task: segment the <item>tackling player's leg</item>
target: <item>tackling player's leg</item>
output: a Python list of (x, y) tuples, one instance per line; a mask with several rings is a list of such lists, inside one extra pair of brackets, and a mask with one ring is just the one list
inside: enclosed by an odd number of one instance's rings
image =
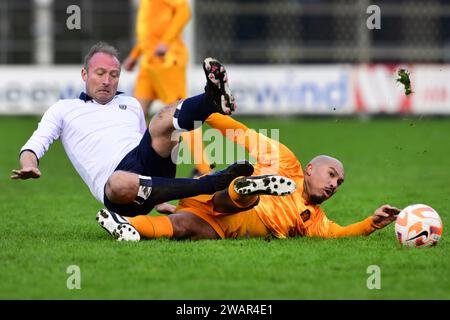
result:
[(102, 209), (97, 213), (96, 220), (101, 226), (103, 228), (115, 238), (119, 241), (140, 241), (140, 235), (138, 231), (123, 217), (113, 212), (106, 209)]
[(161, 238), (178, 239), (176, 240), (189, 239), (193, 240), (208, 239), (219, 239), (220, 237), (208, 223), (202, 219), (191, 213), (182, 211), (166, 216), (155, 216), (141, 215), (134, 217), (123, 217), (112, 211), (106, 209), (102, 209), (97, 213), (96, 220), (108, 233), (119, 241), (138, 241), (142, 238), (150, 239)]
[[(192, 130), (196, 125), (204, 122), (208, 116), (215, 112), (230, 113), (235, 109), (234, 100), (229, 89), (225, 68), (216, 60), (210, 58), (205, 60), (204, 70), (207, 81), (205, 93), (185, 100), (176, 106), (169, 106), (160, 110), (150, 123), (149, 132), (145, 134), (135, 154), (127, 155), (131, 157), (130, 164), (123, 160), (114, 173), (109, 178), (105, 187), (105, 206), (122, 214), (129, 215), (130, 208), (122, 205), (136, 203), (140, 205), (145, 204), (146, 213), (156, 204), (176, 199), (186, 198), (200, 194), (211, 194), (226, 187), (235, 177), (242, 175), (252, 175), (253, 167), (248, 163), (236, 163), (224, 171), (197, 179), (172, 179), (175, 175), (175, 165), (170, 156), (178, 142), (173, 136), (174, 131), (181, 129)], [(165, 167), (155, 172), (155, 167)], [(143, 171), (153, 173), (143, 175)]]
[[(194, 240), (203, 239), (217, 239), (221, 237), (207, 221), (189, 212), (181, 210), (168, 216), (154, 216), (140, 215), (135, 217), (125, 218), (113, 212), (102, 209), (97, 215), (97, 220), (106, 231), (119, 240), (139, 241), (134, 232), (137, 231), (141, 237), (150, 239), (163, 237), (177, 239), (190, 239)], [(224, 216), (246, 211), (258, 204), (260, 195), (288, 195), (294, 192), (296, 187), (294, 182), (288, 178), (279, 176), (270, 175), (268, 176), (242, 177), (234, 179), (226, 189), (215, 193), (213, 199), (214, 207), (214, 211), (223, 212)]]
[(215, 193), (213, 200), (214, 207), (214, 211), (222, 213), (225, 215), (229, 214), (233, 214), (251, 209), (259, 203), (259, 195), (268, 195), (283, 196), (292, 194), (296, 189), (296, 183), (292, 180), (286, 177), (275, 175), (260, 175), (262, 176), (240, 177), (234, 179), (227, 189)]
[(152, 140), (152, 147), (160, 156), (165, 157), (169, 155), (179, 140), (173, 140), (173, 131), (180, 130), (190, 131), (200, 126), (213, 113), (231, 114), (236, 108), (235, 102), (228, 85), (228, 80), (224, 66), (216, 60), (207, 57), (204, 63), (204, 69), (207, 82), (205, 89), (205, 93), (188, 98), (176, 105), (167, 106), (157, 113), (150, 123), (149, 130)]
[(255, 158), (260, 166), (264, 168), (264, 173), (271, 174), (280, 173), (283, 168), (282, 174), (286, 176), (294, 175), (301, 169), (300, 164), (296, 156), (289, 148), (278, 141), (268, 137), (261, 133), (249, 128), (244, 124), (231, 117), (228, 117), (218, 113), (215, 113), (210, 115), (206, 121), (208, 125), (220, 131), (223, 136), (246, 149), (251, 157)]
[(247, 161), (239, 161), (222, 170), (202, 177), (198, 179), (191, 179), (142, 176), (131, 172), (121, 171), (117, 171), (111, 175), (106, 184), (105, 189), (105, 197), (104, 202), (107, 208), (123, 215), (130, 216), (149, 212), (155, 205), (169, 201), (190, 197), (202, 194), (212, 194), (227, 187), (236, 177), (251, 175), (253, 172), (253, 166)]

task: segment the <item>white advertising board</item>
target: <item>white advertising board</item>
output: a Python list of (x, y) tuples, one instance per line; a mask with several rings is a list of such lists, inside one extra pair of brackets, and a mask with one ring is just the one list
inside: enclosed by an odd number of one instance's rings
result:
[[(371, 65), (309, 65), (287, 66), (238, 66), (232, 65), (227, 67), (230, 84), (238, 104), (238, 114), (274, 115), (311, 114), (339, 115), (358, 114), (450, 114), (450, 65), (396, 65), (375, 64)], [(0, 114), (41, 114), (60, 98), (76, 98), (84, 87), (78, 66), (52, 66), (48, 67), (26, 66), (10, 67), (0, 67)], [(201, 67), (195, 67), (188, 70), (188, 81), (189, 95), (195, 95), (203, 92), (205, 80)], [(396, 82), (397, 70), (402, 67), (411, 71), (411, 77), (413, 94), (406, 96), (402, 85)], [(131, 94), (137, 74), (122, 71), (119, 89), (127, 94)]]

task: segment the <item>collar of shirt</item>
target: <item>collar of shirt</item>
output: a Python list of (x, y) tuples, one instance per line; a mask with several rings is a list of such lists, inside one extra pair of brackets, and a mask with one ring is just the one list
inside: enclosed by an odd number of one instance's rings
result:
[(302, 203), (306, 206), (314, 208), (314, 209), (319, 206), (319, 205), (308, 202), (307, 200), (302, 197), (301, 196)]
[[(85, 102), (94, 101), (94, 99), (90, 96), (84, 92), (81, 92), (79, 96), (79, 99), (84, 101)], [(115, 97), (121, 94), (123, 94), (123, 92), (119, 91), (117, 91), (115, 95)]]

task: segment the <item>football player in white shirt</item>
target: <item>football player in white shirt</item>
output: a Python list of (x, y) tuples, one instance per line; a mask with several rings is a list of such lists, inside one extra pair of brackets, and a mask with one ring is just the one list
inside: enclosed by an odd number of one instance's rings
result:
[(155, 115), (147, 128), (143, 112), (137, 100), (117, 92), (121, 69), (117, 51), (112, 45), (101, 42), (93, 46), (86, 56), (81, 75), (85, 83), (86, 92), (81, 94), (79, 99), (68, 99), (60, 100), (45, 112), (36, 130), (20, 151), (20, 169), (12, 171), (11, 179), (40, 178), (39, 161), (54, 140), (60, 139), (69, 158), (77, 171), (89, 188), (92, 194), (110, 210), (125, 216), (133, 216), (151, 211), (154, 207), (161, 212), (173, 212), (175, 207), (164, 203), (168, 201), (203, 194), (212, 194), (227, 187), (232, 180), (239, 176), (247, 176), (253, 173), (253, 166), (246, 161), (233, 164), (221, 171), (196, 179), (175, 179), (176, 166), (171, 156), (178, 143), (172, 139), (172, 133), (176, 130), (191, 130), (199, 123), (203, 123), (211, 113), (231, 114), (236, 107), (229, 88), (225, 69), (218, 60), (207, 58), (204, 62), (204, 69), (207, 81), (204, 93), (187, 99), (177, 104), (163, 108)]

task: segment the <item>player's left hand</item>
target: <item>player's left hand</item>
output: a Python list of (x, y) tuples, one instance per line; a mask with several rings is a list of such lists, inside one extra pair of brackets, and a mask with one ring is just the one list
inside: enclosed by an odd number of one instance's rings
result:
[(395, 207), (386, 204), (375, 210), (374, 215), (373, 213), (372, 218), (373, 222), (377, 227), (382, 228), (386, 226), (392, 222), (396, 220), (397, 217), (401, 210)]
[(161, 43), (157, 45), (155, 52), (154, 51), (155, 56), (162, 57), (164, 57), (168, 50), (169, 49), (168, 46), (162, 43)]
[(155, 206), (155, 209), (160, 213), (164, 214), (168, 214), (175, 213), (176, 206), (173, 205), (168, 203), (163, 203)]

